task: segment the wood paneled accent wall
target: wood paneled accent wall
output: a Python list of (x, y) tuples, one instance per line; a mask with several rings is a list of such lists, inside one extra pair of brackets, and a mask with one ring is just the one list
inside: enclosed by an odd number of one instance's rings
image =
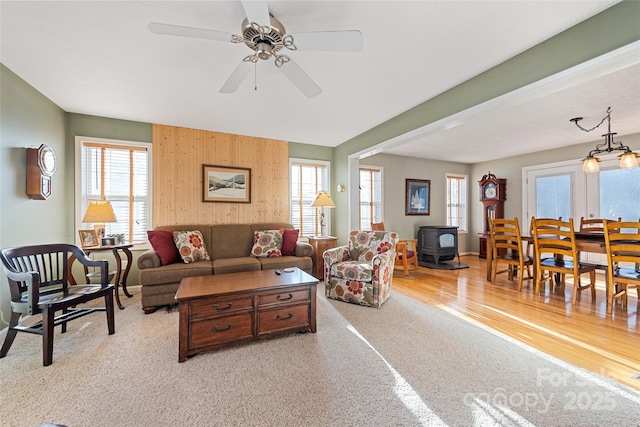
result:
[[(153, 227), (169, 225), (245, 223), (289, 221), (288, 158), (288, 143), (284, 141), (153, 124)], [(203, 183), (203, 164), (251, 168), (251, 203), (215, 203), (202, 201)]]

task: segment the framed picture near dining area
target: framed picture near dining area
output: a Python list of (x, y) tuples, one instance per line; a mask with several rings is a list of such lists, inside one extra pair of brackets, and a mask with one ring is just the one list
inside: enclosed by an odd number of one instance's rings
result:
[(405, 202), (405, 215), (430, 215), (430, 180), (410, 179), (406, 179)]
[(251, 168), (242, 168), (211, 165), (203, 165), (203, 202), (220, 202), (247, 203), (251, 202)]

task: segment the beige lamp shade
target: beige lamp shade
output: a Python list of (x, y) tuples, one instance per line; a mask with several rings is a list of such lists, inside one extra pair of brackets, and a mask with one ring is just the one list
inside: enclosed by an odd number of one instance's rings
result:
[(99, 239), (105, 238), (105, 222), (117, 222), (111, 203), (108, 201), (101, 200), (99, 201), (90, 201), (89, 205), (82, 220), (83, 223), (94, 223), (94, 228)]
[(335, 208), (335, 204), (327, 192), (323, 190), (322, 190), (318, 192), (318, 193), (310, 206), (313, 207), (324, 207)]
[(102, 200), (100, 201), (92, 201), (90, 202), (82, 221), (84, 223), (96, 223), (117, 222), (117, 220), (110, 202)]

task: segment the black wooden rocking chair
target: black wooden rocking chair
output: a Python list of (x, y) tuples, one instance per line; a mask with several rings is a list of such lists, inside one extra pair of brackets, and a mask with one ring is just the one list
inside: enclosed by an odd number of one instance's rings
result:
[[(68, 321), (99, 311), (106, 311), (109, 336), (115, 332), (114, 311), (114, 285), (109, 283), (108, 261), (88, 259), (80, 247), (69, 244), (47, 244), (4, 249), (0, 253), (0, 258), (9, 283), (11, 302), (11, 314), (9, 328), (0, 352), (0, 359), (6, 356), (18, 332), (25, 332), (43, 335), (43, 366), (52, 364), (54, 327), (62, 324), (62, 333), (66, 332)], [(75, 259), (85, 266), (97, 268), (100, 272), (100, 284), (74, 285), (68, 283), (72, 264)], [(98, 298), (105, 298), (105, 306), (80, 308), (76, 306)], [(21, 317), (34, 315), (42, 313), (42, 319), (34, 324), (21, 325)]]

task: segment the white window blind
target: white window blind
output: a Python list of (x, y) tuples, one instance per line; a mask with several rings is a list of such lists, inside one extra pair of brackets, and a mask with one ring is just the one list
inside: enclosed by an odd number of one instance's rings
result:
[(150, 204), (148, 174), (149, 161), (147, 148), (142, 145), (125, 145), (87, 141), (81, 141), (81, 204), (80, 211), (84, 214), (90, 201), (95, 200), (107, 200), (111, 202), (117, 221), (116, 223), (105, 223), (105, 235), (123, 234), (127, 242), (145, 242), (147, 238), (146, 233), (150, 222), (149, 217)]
[(457, 226), (459, 231), (467, 231), (467, 208), (466, 204), (467, 182), (467, 177), (458, 175), (446, 175), (447, 195), (447, 199), (446, 203), (447, 209), (447, 226)]
[(382, 169), (378, 168), (367, 167), (359, 169), (360, 179), (359, 230), (371, 230), (371, 224), (382, 222)]
[[(292, 159), (290, 162), (290, 186), (291, 202), (290, 221), (295, 228), (300, 229), (300, 236), (312, 236), (321, 234), (320, 219), (320, 210), (310, 206), (316, 195), (321, 190), (329, 191), (329, 162), (319, 162), (298, 160)], [(330, 212), (325, 212), (325, 221), (327, 230), (331, 230), (330, 225)]]

